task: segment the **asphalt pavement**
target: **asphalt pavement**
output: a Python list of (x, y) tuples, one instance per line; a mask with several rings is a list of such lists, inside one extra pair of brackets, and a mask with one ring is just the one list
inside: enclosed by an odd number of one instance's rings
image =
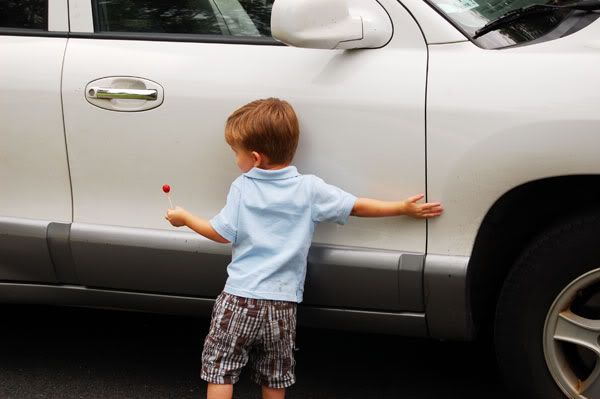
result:
[[(27, 305), (0, 305), (2, 320), (0, 332), (0, 395), (1, 399), (161, 398), (205, 398), (206, 383), (199, 378), (202, 345), (210, 320), (204, 317), (188, 317), (93, 309)], [(499, 376), (491, 348), (484, 343), (444, 342), (379, 334), (364, 334), (300, 327), (297, 332), (296, 372), (297, 383), (287, 390), (288, 399), (371, 398), (400, 398), (423, 399), (481, 398), (496, 399), (510, 397)], [(260, 399), (260, 388), (249, 379), (249, 370), (244, 370), (241, 379), (235, 386), (234, 398)]]

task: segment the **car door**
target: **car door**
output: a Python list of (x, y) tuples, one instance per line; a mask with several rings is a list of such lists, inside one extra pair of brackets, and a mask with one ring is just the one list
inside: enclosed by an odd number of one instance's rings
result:
[[(222, 133), (226, 118), (236, 108), (252, 100), (272, 96), (284, 98), (294, 106), (300, 118), (301, 137), (294, 163), (302, 174), (312, 173), (358, 196), (397, 200), (425, 191), (424, 111), (427, 50), (423, 37), (411, 15), (397, 1), (381, 1), (394, 23), (394, 37), (384, 48), (352, 51), (290, 48), (270, 38), (270, 0), (226, 0), (166, 1), (126, 0), (110, 2), (70, 0), (71, 34), (64, 63), (63, 92), (66, 133), (73, 186), (73, 223), (71, 235), (73, 255), (82, 284), (95, 287), (214, 298), (223, 287), (232, 247), (211, 242), (185, 228), (174, 228), (163, 218), (169, 205), (160, 187), (170, 183), (173, 202), (206, 219), (215, 215), (224, 204), (229, 185), (240, 173)], [(306, 304), (377, 309), (422, 310), (421, 272), (425, 243), (425, 221), (406, 218), (353, 219), (345, 226), (319, 224), (310, 254), (305, 296)], [(125, 90), (131, 98), (98, 98), (112, 90)]]
[(0, 183), (2, 190), (0, 197), (0, 280), (7, 282), (74, 282), (72, 270), (55, 270), (47, 239), (48, 230), (60, 235), (66, 231), (72, 220), (71, 191), (63, 124), (60, 85), (63, 58), (67, 42), (68, 21), (67, 0), (45, 1), (17, 1), (10, 0), (0, 2), (0, 109)]

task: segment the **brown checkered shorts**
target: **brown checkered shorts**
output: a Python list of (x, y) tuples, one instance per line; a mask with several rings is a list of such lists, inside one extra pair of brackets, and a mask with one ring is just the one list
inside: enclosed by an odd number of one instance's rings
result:
[(295, 383), (294, 369), (295, 365), (294, 355), (296, 330), (296, 302), (248, 298), (237, 296), (223, 291), (216, 299), (213, 309), (209, 333), (206, 337), (202, 354), (201, 379), (218, 384), (232, 384), (238, 381), (243, 366), (250, 360), (254, 370), (253, 379), (256, 383), (274, 388), (285, 388)]

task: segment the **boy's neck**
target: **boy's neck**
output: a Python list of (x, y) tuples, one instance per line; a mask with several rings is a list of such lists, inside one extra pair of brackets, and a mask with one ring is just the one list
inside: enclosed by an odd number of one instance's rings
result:
[(269, 170), (275, 170), (282, 169), (286, 167), (290, 166), (289, 162), (288, 164), (270, 165), (264, 165), (254, 166), (260, 169)]

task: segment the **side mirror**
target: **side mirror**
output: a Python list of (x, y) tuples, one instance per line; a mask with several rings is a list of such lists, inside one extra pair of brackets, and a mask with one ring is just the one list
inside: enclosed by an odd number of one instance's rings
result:
[(271, 34), (277, 40), (292, 46), (325, 49), (379, 48), (385, 45), (392, 37), (392, 23), (388, 14), (376, 0), (276, 0), (273, 5), (271, 16)]

